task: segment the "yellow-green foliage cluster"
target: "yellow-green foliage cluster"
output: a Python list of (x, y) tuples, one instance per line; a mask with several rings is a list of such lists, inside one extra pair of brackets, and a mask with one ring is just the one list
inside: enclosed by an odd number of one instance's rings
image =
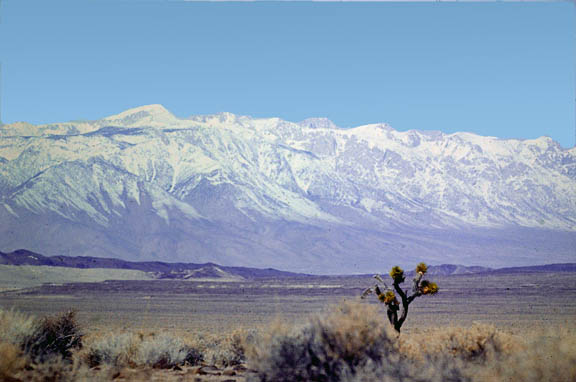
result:
[(394, 266), (389, 273), (395, 283), (402, 283), (405, 279), (404, 275), (404, 271), (398, 266)]
[(388, 291), (385, 295), (385, 303), (391, 303), (395, 301), (396, 299), (395, 293), (391, 291)]
[(437, 293), (439, 289), (436, 283), (428, 281), (429, 280), (423, 280), (420, 284), (420, 292), (425, 295), (428, 294), (435, 294)]
[(426, 273), (428, 268), (426, 264), (422, 262), (416, 266), (416, 273), (424, 274)]
[(392, 303), (396, 301), (396, 297), (394, 292), (392, 291), (388, 291), (385, 293), (381, 293), (383, 294), (378, 295), (378, 299), (383, 303), (388, 304)]

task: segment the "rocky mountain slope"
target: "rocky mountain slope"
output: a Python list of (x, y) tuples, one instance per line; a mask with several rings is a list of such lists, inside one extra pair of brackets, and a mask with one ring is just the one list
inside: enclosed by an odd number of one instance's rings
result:
[(510, 266), (573, 261), (576, 255), (576, 149), (564, 149), (548, 137), (531, 140), (503, 140), (466, 133), (446, 134), (430, 131), (397, 132), (383, 123), (342, 129), (325, 119), (309, 119), (296, 124), (275, 118), (257, 119), (227, 113), (178, 119), (159, 104), (136, 108), (98, 121), (74, 122), (36, 126), (22, 123), (0, 126), (0, 249), (7, 251), (22, 247), (50, 255), (114, 257), (127, 260), (206, 263), (211, 262), (234, 266), (272, 267), (301, 272), (330, 273), (358, 273), (398, 263), (410, 266), (417, 261), (489, 266)]

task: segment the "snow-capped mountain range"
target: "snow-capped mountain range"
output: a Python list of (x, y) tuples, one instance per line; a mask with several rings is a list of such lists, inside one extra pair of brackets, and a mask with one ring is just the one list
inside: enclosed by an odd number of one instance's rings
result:
[(412, 264), (416, 261), (491, 266), (528, 265), (576, 260), (576, 148), (565, 149), (547, 136), (532, 140), (507, 140), (464, 133), (446, 134), (436, 131), (396, 131), (386, 124), (374, 124), (344, 129), (321, 117), (294, 123), (275, 118), (259, 119), (225, 113), (179, 119), (160, 105), (146, 105), (99, 120), (40, 125), (20, 123), (0, 126), (0, 250), (8, 251), (23, 248), (51, 255), (116, 257), (127, 260), (151, 260), (193, 262), (215, 262), (225, 265), (270, 267), (303, 272), (336, 273), (373, 272), (393, 264)]

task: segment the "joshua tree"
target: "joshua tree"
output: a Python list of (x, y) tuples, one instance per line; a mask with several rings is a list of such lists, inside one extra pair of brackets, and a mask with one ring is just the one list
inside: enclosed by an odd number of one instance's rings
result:
[[(399, 286), (405, 281), (404, 271), (398, 266), (394, 266), (389, 273), (393, 281), (391, 289), (378, 274), (373, 277), (382, 284), (382, 288), (376, 283), (374, 287), (367, 288), (362, 294), (360, 298), (364, 298), (371, 293), (375, 293), (379, 300), (387, 306), (387, 315), (390, 322), (396, 331), (400, 332), (400, 329), (405, 321), (407, 316), (409, 304), (418, 297), (425, 295), (432, 295), (438, 292), (438, 287), (436, 283), (422, 279), (427, 270), (427, 265), (423, 263), (419, 263), (415, 269), (416, 275), (413, 281), (412, 295)], [(402, 310), (399, 318), (400, 304), (396, 296), (400, 297)]]

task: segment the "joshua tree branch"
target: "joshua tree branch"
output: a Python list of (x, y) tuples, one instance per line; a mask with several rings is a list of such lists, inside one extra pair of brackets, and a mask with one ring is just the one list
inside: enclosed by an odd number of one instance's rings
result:
[(415, 278), (413, 280), (413, 291), (414, 293), (418, 293), (420, 285), (420, 282), (424, 274), (419, 272)]
[(385, 281), (382, 278), (379, 274), (377, 274), (372, 277), (374, 278), (383, 284), (386, 285)]
[(418, 273), (416, 277), (413, 280), (413, 294), (407, 298), (407, 301), (409, 305), (415, 298), (416, 298), (422, 295), (420, 291), (420, 283), (422, 279), (423, 275), (423, 273)]
[(417, 292), (415, 293), (409, 297), (408, 296), (407, 303), (409, 304), (416, 298), (422, 295), (420, 292)]
[(394, 281), (393, 285), (394, 289), (398, 294), (401, 298), (403, 302), (407, 297), (405, 291), (402, 290), (399, 284), (399, 282), (395, 281)]

